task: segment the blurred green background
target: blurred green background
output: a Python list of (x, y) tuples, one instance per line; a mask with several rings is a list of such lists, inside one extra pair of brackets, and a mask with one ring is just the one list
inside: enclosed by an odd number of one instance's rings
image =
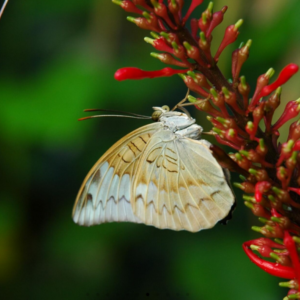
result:
[[(249, 261), (241, 246), (244, 241), (259, 237), (249, 227), (260, 224), (244, 206), (240, 192), (236, 191), (238, 204), (232, 220), (225, 226), (219, 224), (213, 229), (197, 233), (179, 232), (126, 223), (108, 224), (86, 228), (73, 224), (71, 217), (72, 207), (78, 190), (87, 172), (108, 147), (127, 133), (140, 126), (145, 125), (147, 121), (109, 118), (77, 122), (78, 118), (86, 116), (82, 109), (96, 107), (118, 109), (150, 115), (152, 106), (173, 105), (184, 97), (187, 89), (178, 76), (148, 80), (116, 82), (112, 76), (119, 67), (134, 66), (150, 70), (165, 67), (149, 55), (154, 49), (143, 41), (143, 37), (150, 35), (126, 20), (127, 13), (107, 0), (71, 0), (49, 1), (28, 0), (24, 1), (10, 1), (0, 23), (0, 145), (1, 149), (0, 230), (0, 283), (3, 299), (181, 299), (185, 300), (236, 299), (281, 299), (288, 291), (277, 286), (280, 279), (269, 276)], [(216, 0), (215, 11), (226, 5), (230, 6), (223, 25), (215, 31), (213, 44), (216, 49), (226, 26), (234, 23), (240, 18), (246, 20), (236, 43), (224, 51), (219, 63), (226, 77), (230, 77), (231, 52), (242, 41), (253, 39), (250, 57), (242, 70), (251, 85), (253, 91), (257, 77), (273, 66), (277, 72), (274, 79), (285, 65), (291, 62), (300, 64), (300, 42), (299, 1), (261, 0), (248, 1), (228, 0)], [(281, 109), (288, 101), (300, 97), (299, 73), (283, 88)], [(191, 112), (206, 131), (210, 129), (204, 114), (191, 108)], [(197, 9), (193, 16), (198, 17), (209, 1), (205, 1), (201, 8)], [(286, 139), (287, 125), (282, 131), (282, 140)], [(233, 182), (239, 178), (233, 174)]]

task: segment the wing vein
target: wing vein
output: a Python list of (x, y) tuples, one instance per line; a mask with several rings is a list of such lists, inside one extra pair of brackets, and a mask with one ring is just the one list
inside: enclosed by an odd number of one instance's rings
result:
[[(186, 209), (182, 199), (181, 198), (179, 190), (179, 185), (180, 175), (178, 171), (177, 187), (178, 194), (178, 198), (179, 198), (182, 205), (184, 211), (184, 215), (185, 217), (188, 221), (191, 229), (192, 229), (192, 225), (188, 217), (187, 216)], [(178, 157), (180, 161), (180, 165), (182, 163), (183, 165), (183, 161), (180, 158), (179, 152), (178, 149), (177, 145), (175, 142), (175, 147), (177, 154)], [(187, 189), (189, 193), (189, 189)]]
[[(169, 201), (169, 205), (171, 212), (170, 210), (170, 215), (174, 228), (176, 229), (177, 227), (175, 223), (174, 217), (173, 214), (173, 207), (171, 203), (172, 203), (171, 200), (170, 193), (171, 191), (169, 182), (168, 177), (167, 175), (166, 177), (166, 182), (167, 192), (167, 196)], [(174, 142), (173, 140), (173, 144), (175, 144)], [(180, 172), (176, 173), (179, 174), (179, 173)], [(178, 166), (179, 168), (179, 165)], [(171, 177), (170, 178), (171, 180)]]
[[(187, 167), (186, 169), (189, 173), (194, 182), (196, 182), (196, 183), (207, 197), (207, 198), (212, 200), (217, 207), (222, 211), (224, 211), (216, 201), (211, 197), (199, 183), (195, 180), (194, 179), (190, 172), (190, 171)], [(208, 210), (215, 216), (216, 216), (214, 212), (210, 210), (209, 209), (205, 202), (203, 203)], [(190, 165), (194, 165), (190, 163), (192, 162), (191, 161), (189, 156), (187, 154), (186, 157), (188, 161), (189, 159)], [(186, 151), (186, 150), (183, 146), (183, 151), (187, 152)], [(199, 169), (196, 163), (195, 166)]]

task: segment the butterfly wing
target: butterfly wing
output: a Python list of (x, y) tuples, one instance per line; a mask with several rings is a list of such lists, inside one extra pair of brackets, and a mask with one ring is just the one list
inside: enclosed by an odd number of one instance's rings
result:
[(152, 136), (144, 152), (139, 165), (133, 187), (133, 191), (132, 206), (134, 214), (144, 223), (160, 228), (167, 228), (175, 230), (187, 230), (193, 232), (212, 227), (220, 220), (227, 216), (234, 202), (234, 196), (230, 188), (227, 183), (222, 169), (211, 153), (206, 141), (197, 141), (186, 138), (180, 138), (168, 130), (161, 130)]
[(142, 153), (152, 135), (162, 127), (161, 123), (151, 123), (151, 124), (141, 127), (125, 136), (111, 147), (97, 162), (90, 171), (86, 177), (80, 189), (75, 202), (73, 210), (73, 219), (75, 223), (87, 226), (108, 222), (118, 221), (141, 222), (133, 213), (130, 202), (131, 196), (131, 187), (138, 163)]

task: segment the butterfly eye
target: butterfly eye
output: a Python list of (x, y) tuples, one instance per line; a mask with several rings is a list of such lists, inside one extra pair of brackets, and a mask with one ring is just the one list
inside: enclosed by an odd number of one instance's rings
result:
[(168, 112), (169, 110), (170, 112), (170, 110), (169, 106), (165, 105), (161, 107), (163, 108), (162, 109)]
[(154, 111), (152, 114), (152, 120), (154, 121), (158, 121), (158, 120), (162, 113), (162, 111)]

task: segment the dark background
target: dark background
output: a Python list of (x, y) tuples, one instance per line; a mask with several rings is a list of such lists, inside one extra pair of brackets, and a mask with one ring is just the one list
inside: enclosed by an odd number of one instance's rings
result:
[[(236, 191), (238, 205), (233, 218), (227, 226), (219, 225), (212, 229), (198, 233), (174, 232), (136, 224), (114, 223), (87, 228), (75, 225), (71, 218), (72, 207), (78, 190), (87, 172), (108, 147), (127, 133), (148, 122), (140, 120), (107, 118), (78, 122), (77, 119), (87, 115), (81, 110), (96, 107), (117, 109), (150, 115), (152, 106), (174, 105), (185, 96), (186, 88), (179, 76), (149, 80), (116, 82), (112, 76), (117, 68), (128, 66), (137, 66), (151, 71), (165, 66), (148, 54), (155, 50), (142, 39), (150, 34), (126, 21), (127, 13), (107, 0), (71, 0), (49, 1), (26, 0), (22, 1), (10, 1), (0, 23), (0, 155), (1, 177), (0, 202), (0, 279), (1, 293), (7, 299), (174, 299), (191, 300), (228, 299), (281, 299), (288, 291), (277, 286), (280, 279), (272, 277), (252, 264), (244, 253), (241, 246), (243, 242), (260, 236), (250, 230), (251, 226), (260, 224), (244, 206), (240, 192)], [(283, 67), (290, 62), (300, 63), (299, 15), (300, 1), (262, 0), (247, 1), (231, 0), (217, 0), (215, 4), (215, 12), (225, 5), (229, 6), (224, 23), (214, 34), (214, 50), (218, 45), (226, 27), (241, 18), (245, 20), (239, 39), (222, 54), (219, 64), (226, 77), (230, 77), (231, 52), (242, 41), (253, 39), (250, 58), (242, 70), (254, 90), (256, 78), (273, 66), (277, 72), (274, 79)], [(283, 89), (281, 110), (288, 101), (300, 97), (299, 73)], [(204, 114), (192, 108), (191, 113), (207, 131), (211, 128)], [(286, 139), (288, 126), (282, 129), (281, 142)], [(193, 14), (199, 17), (208, 0)], [(233, 182), (239, 178), (233, 174)]]

